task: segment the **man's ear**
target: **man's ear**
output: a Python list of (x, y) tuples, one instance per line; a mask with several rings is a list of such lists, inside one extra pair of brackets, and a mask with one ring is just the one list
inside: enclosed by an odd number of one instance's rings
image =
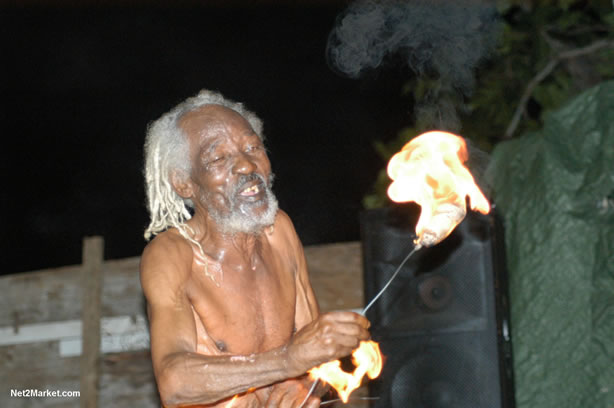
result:
[(194, 193), (193, 185), (188, 173), (182, 170), (178, 169), (174, 169), (170, 171), (170, 181), (173, 188), (182, 198), (189, 199), (193, 197)]

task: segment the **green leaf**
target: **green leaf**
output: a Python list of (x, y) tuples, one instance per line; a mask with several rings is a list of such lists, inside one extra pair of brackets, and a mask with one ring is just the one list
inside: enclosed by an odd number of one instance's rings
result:
[(594, 65), (596, 70), (602, 77), (606, 79), (614, 77), (614, 49), (610, 48), (601, 51), (594, 60)]
[(557, 70), (552, 76), (550, 80), (543, 83), (535, 89), (533, 96), (539, 102), (543, 109), (550, 110), (559, 106), (570, 97), (571, 79), (568, 75), (561, 70)]

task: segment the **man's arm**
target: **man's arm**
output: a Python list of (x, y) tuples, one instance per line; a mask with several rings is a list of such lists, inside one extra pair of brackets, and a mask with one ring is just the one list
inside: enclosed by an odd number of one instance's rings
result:
[(301, 375), (309, 369), (324, 362), (349, 354), (359, 341), (367, 337), (366, 322), (343, 314), (338, 316), (334, 314), (312, 322), (309, 331), (302, 330), (287, 345), (262, 353), (255, 354), (239, 359), (228, 356), (210, 356), (197, 353), (196, 329), (190, 304), (185, 288), (191, 269), (192, 250), (182, 238), (173, 239), (169, 234), (157, 238), (149, 244), (144, 252), (141, 263), (141, 279), (144, 292), (147, 299), (150, 324), (152, 361), (158, 387), (163, 404), (168, 407), (196, 404), (209, 404), (245, 391)]
[[(281, 224), (287, 229), (284, 239), (286, 243), (290, 244), (293, 256), (296, 261), (295, 280), (296, 294), (295, 326), (299, 334), (304, 334), (302, 328), (308, 334), (312, 327), (304, 327), (320, 319), (327, 319), (329, 314), (321, 316), (317, 300), (310, 282), (307, 264), (302, 244), (288, 216), (280, 211)], [(307, 375), (300, 378), (286, 381), (275, 386), (267, 402), (266, 407), (291, 407), (300, 406), (314, 382)], [(318, 396), (322, 396), (330, 388), (320, 383), (310, 399), (305, 402), (304, 408), (319, 407), (320, 403)], [(335, 312), (330, 314), (338, 319), (347, 319), (351, 320), (357, 315), (350, 312)], [(358, 347), (357, 343), (352, 349)], [(311, 369), (317, 365), (307, 368)], [(337, 357), (327, 361), (336, 359)]]
[(157, 238), (149, 244), (143, 254), (141, 265), (141, 279), (144, 292), (147, 299), (150, 324), (152, 361), (158, 387), (163, 404), (168, 407), (193, 404), (208, 404), (245, 391), (252, 387), (259, 387), (288, 377), (291, 370), (285, 357), (286, 349), (277, 349), (266, 353), (251, 355), (245, 359), (235, 359), (231, 356), (210, 356), (196, 353), (197, 343), (196, 330), (191, 304), (187, 296), (184, 286), (190, 274), (192, 251), (188, 244), (166, 236)]

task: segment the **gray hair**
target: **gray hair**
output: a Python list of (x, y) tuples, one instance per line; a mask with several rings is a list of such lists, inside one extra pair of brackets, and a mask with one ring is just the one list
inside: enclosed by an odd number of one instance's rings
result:
[(182, 198), (173, 188), (170, 180), (172, 170), (182, 170), (188, 173), (191, 168), (188, 139), (185, 133), (179, 126), (180, 119), (186, 114), (206, 105), (220, 105), (234, 110), (246, 119), (262, 140), (262, 122), (255, 114), (247, 110), (242, 104), (227, 99), (219, 93), (202, 89), (197, 95), (189, 98), (175, 107), (155, 121), (149, 124), (145, 141), (145, 165), (144, 170), (147, 200), (147, 206), (150, 216), (150, 223), (144, 234), (145, 239), (149, 240), (155, 235), (171, 227), (175, 227), (188, 240), (200, 246), (188, 233), (186, 221), (192, 218), (188, 208), (194, 208), (191, 200)]

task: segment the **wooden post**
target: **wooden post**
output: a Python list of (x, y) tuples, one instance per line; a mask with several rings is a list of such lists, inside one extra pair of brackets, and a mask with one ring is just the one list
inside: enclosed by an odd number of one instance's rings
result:
[(101, 236), (85, 237), (83, 241), (82, 266), (82, 352), (80, 364), (80, 408), (96, 408), (98, 396), (98, 370), (101, 338), (100, 329), (101, 309), (102, 273), (104, 258), (104, 241)]

